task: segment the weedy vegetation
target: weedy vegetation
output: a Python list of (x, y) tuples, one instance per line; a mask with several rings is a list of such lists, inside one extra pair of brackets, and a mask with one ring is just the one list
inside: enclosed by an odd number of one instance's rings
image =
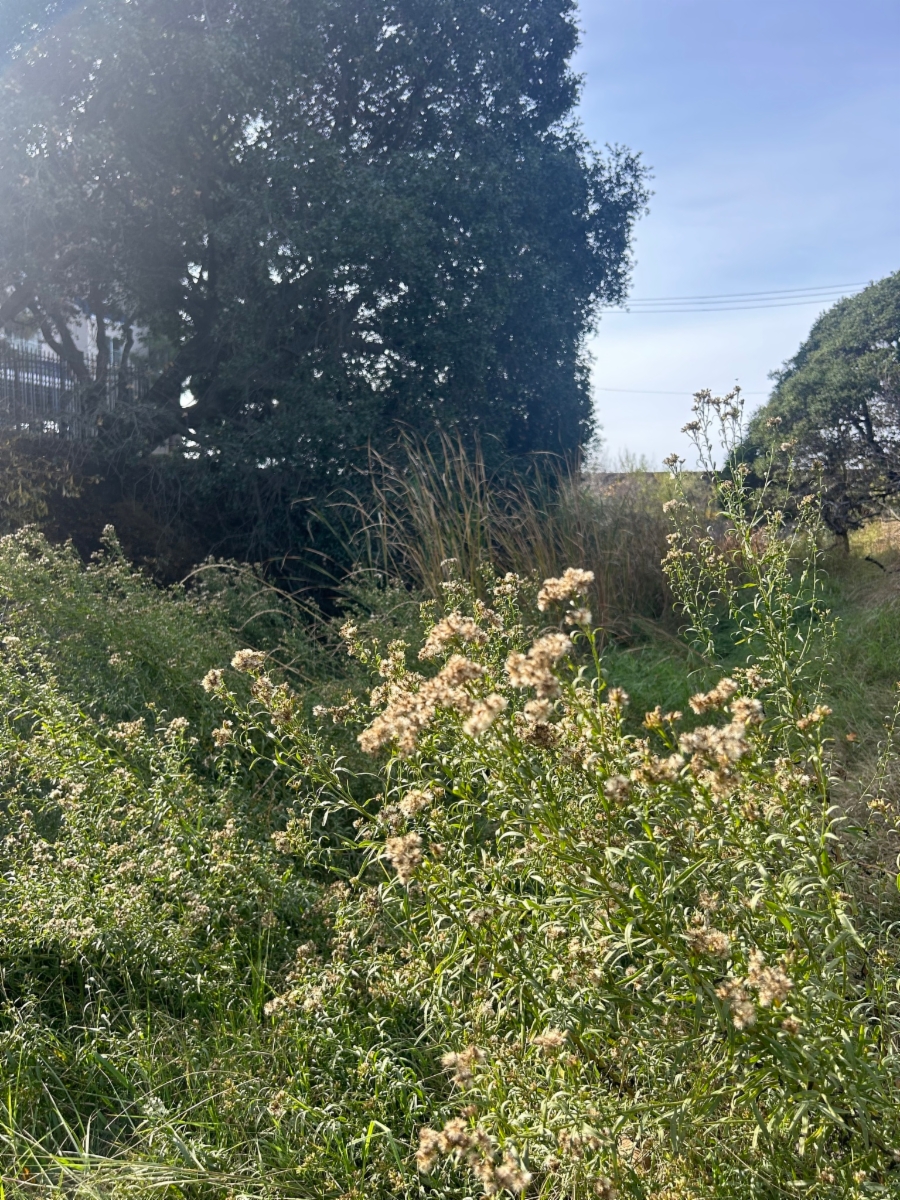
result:
[[(88, 569), (27, 531), (0, 542), (7, 633), (0, 658), (0, 768), (3, 772), (0, 1030), (4, 1188), (9, 1195), (439, 1198), (492, 1197), (687, 1199), (896, 1196), (900, 1179), (897, 896), (890, 850), (898, 830), (892, 783), (893, 730), (859, 729), (875, 748), (850, 790), (853, 762), (831, 736), (835, 662), (862, 661), (829, 612), (839, 583), (823, 573), (816, 505), (789, 520), (728, 453), (742, 421), (738, 400), (700, 395), (693, 432), (707, 456), (715, 433), (725, 438), (725, 467), (707, 461), (708, 494), (674, 460), (665, 498), (665, 611), (679, 614), (641, 642), (617, 642), (593, 610), (611, 594), (571, 530), (597, 496), (560, 497), (562, 531), (528, 524), (502, 549), (515, 509), (493, 499), (464, 514), (465, 481), (445, 487), (462, 524), (437, 520), (440, 462), (421, 462), (397, 479), (377, 571), (349, 592), (343, 617), (311, 627), (286, 602), (219, 564), (206, 567), (204, 588), (162, 593), (129, 571), (113, 544)], [(390, 554), (418, 558), (419, 595), (385, 582)], [(460, 541), (444, 566), (431, 562), (428, 529)], [(478, 521), (480, 558), (465, 557), (470, 520)], [(529, 568), (526, 541), (540, 545), (540, 572)]]

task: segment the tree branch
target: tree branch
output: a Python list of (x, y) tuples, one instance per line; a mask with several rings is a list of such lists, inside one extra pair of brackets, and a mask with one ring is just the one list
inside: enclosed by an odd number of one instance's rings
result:
[(134, 344), (133, 328), (130, 318), (126, 318), (124, 326), (124, 338), (122, 352), (117, 375), (117, 399), (119, 403), (124, 403), (127, 397), (127, 371), (130, 359), (130, 354)]
[(103, 300), (98, 285), (92, 280), (89, 295), (89, 300), (96, 323), (96, 335), (97, 355), (95, 375), (95, 382), (99, 390), (105, 384), (108, 372), (110, 355), (110, 349), (105, 317)]
[[(43, 311), (37, 298), (35, 298), (33, 305), (40, 329), (46, 343), (70, 368), (80, 384), (88, 386), (93, 382), (85, 362), (83, 353), (78, 349), (64, 319), (58, 310)], [(59, 335), (58, 340), (54, 333), (54, 327)]]

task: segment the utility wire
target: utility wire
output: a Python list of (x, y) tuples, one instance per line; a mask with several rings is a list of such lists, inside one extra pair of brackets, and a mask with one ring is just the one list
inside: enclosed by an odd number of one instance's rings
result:
[(734, 299), (744, 297), (772, 297), (792, 295), (800, 293), (813, 293), (841, 291), (852, 288), (869, 286), (865, 281), (838, 285), (825, 285), (786, 289), (772, 289), (756, 292), (747, 292), (712, 294), (702, 294), (687, 296), (676, 296), (646, 297), (637, 302), (660, 302), (714, 300)]
[[(659, 314), (746, 311), (761, 309), (791, 307), (834, 301), (843, 297), (849, 289), (868, 286), (860, 284), (836, 285), (828, 288), (786, 289), (779, 291), (752, 293), (710, 294), (705, 296), (677, 297), (637, 298), (625, 302), (629, 307), (610, 307), (601, 309), (601, 313), (646, 314)], [(726, 303), (736, 299), (739, 303)]]
[(802, 306), (802, 305), (827, 303), (831, 299), (836, 299), (841, 297), (834, 298), (813, 298), (808, 300), (787, 302), (740, 305), (726, 305), (699, 307), (691, 307), (655, 308), (651, 307), (627, 308), (609, 308), (600, 310), (603, 315), (617, 313), (629, 315), (650, 314), (724, 312), (743, 311)]
[[(625, 388), (596, 387), (592, 390), (617, 394), (622, 393), (648, 395), (646, 394), (688, 397), (695, 394), (688, 389), (680, 391), (671, 391)], [(767, 392), (748, 392), (741, 389), (741, 395), (746, 396), (764, 396), (770, 394)]]

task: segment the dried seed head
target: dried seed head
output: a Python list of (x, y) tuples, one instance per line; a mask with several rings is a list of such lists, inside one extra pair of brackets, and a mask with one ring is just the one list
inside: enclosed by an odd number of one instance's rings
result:
[(735, 1028), (742, 1030), (756, 1024), (756, 1009), (741, 980), (731, 977), (716, 989), (716, 995), (728, 1005)]
[(263, 653), (252, 649), (242, 649), (235, 653), (231, 661), (232, 668), (245, 673), (250, 673), (261, 670), (264, 666), (266, 657)]
[(442, 1135), (437, 1131), (428, 1127), (424, 1127), (419, 1132), (419, 1144), (416, 1155), (417, 1169), (425, 1174), (430, 1172), (440, 1156), (441, 1152)]
[(223, 678), (223, 670), (214, 668), (207, 672), (207, 673), (201, 681), (201, 685), (205, 691), (210, 692), (216, 691), (222, 684)]
[(422, 839), (416, 832), (387, 839), (385, 846), (385, 855), (393, 864), (401, 883), (408, 884), (411, 880), (416, 870), (421, 864), (423, 856), (422, 847)]
[(764, 714), (763, 705), (758, 699), (750, 697), (739, 697), (732, 702), (730, 710), (735, 721), (748, 726), (762, 724)]
[(565, 614), (565, 623), (569, 625), (586, 629), (590, 627), (593, 621), (593, 614), (589, 608), (583, 606), (574, 608)]
[(728, 702), (738, 689), (737, 683), (732, 678), (724, 678), (708, 693), (698, 693), (691, 697), (689, 702), (692, 710), (698, 715), (714, 709), (721, 708)]
[(729, 954), (731, 947), (731, 941), (728, 935), (713, 927), (702, 924), (690, 927), (685, 936), (691, 950), (698, 954), (706, 954), (718, 957), (725, 957)]
[(771, 967), (766, 965), (765, 959), (761, 952), (755, 950), (750, 953), (747, 983), (757, 991), (760, 1005), (764, 1007), (780, 1006), (787, 998), (793, 987), (792, 981), (780, 967)]
[(404, 817), (411, 818), (430, 806), (434, 798), (433, 793), (429, 790), (422, 790), (412, 789), (406, 793), (397, 806)]
[(551, 669), (558, 660), (572, 650), (572, 643), (566, 635), (559, 633), (547, 634), (535, 642), (526, 655), (515, 651), (507, 657), (506, 670), (512, 686), (518, 688), (533, 687), (539, 698), (553, 698), (559, 693), (559, 683)]
[(504, 1153), (502, 1161), (493, 1171), (493, 1179), (496, 1186), (516, 1194), (520, 1193), (525, 1190), (531, 1181), (532, 1174), (523, 1167), (515, 1153), (508, 1149)]
[(533, 1036), (532, 1039), (533, 1044), (548, 1052), (558, 1050), (565, 1042), (567, 1038), (567, 1032), (557, 1028), (549, 1027), (541, 1033)]
[(456, 640), (481, 645), (486, 643), (487, 635), (471, 617), (466, 616), (454, 611), (433, 626), (419, 655), (420, 659), (425, 660), (437, 657)]
[(482, 701), (475, 704), (469, 717), (463, 724), (464, 733), (472, 737), (476, 737), (487, 730), (507, 707), (509, 703), (504, 696), (493, 692)]
[(460, 1053), (450, 1052), (443, 1055), (441, 1061), (444, 1068), (453, 1072), (453, 1079), (456, 1084), (463, 1087), (471, 1085), (474, 1080), (474, 1070), (477, 1065), (483, 1063), (486, 1059), (485, 1052), (472, 1044)]
[(527, 702), (524, 707), (524, 717), (529, 724), (546, 723), (552, 712), (552, 703), (546, 699), (536, 699)]
[(831, 708), (826, 705), (818, 705), (806, 716), (799, 719), (796, 723), (799, 730), (803, 731), (821, 723), (828, 716), (832, 713)]
[(212, 737), (215, 744), (218, 748), (222, 748), (232, 740), (234, 735), (233, 730), (233, 723), (229, 720), (224, 720), (222, 726), (217, 728), (212, 731)]
[(621, 774), (617, 774), (607, 779), (603, 785), (605, 794), (611, 799), (615, 800), (624, 798), (630, 790), (631, 782), (627, 777)]
[(583, 595), (594, 580), (595, 576), (592, 571), (575, 568), (568, 568), (561, 577), (545, 579), (538, 594), (537, 603), (540, 611), (545, 611), (554, 603), (568, 600), (577, 595)]

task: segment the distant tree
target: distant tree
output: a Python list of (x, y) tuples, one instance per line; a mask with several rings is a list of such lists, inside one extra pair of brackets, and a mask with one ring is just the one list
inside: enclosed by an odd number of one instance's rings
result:
[(797, 466), (791, 483), (795, 492), (821, 491), (824, 519), (831, 530), (842, 538), (888, 505), (900, 492), (900, 271), (837, 303), (819, 318), (795, 356), (774, 376), (776, 383), (771, 399), (753, 418), (743, 454), (754, 458), (767, 448), (785, 443)]
[[(172, 434), (189, 436), (192, 476), (207, 472), (205, 487), (241, 493), (240, 520), (249, 521), (246, 492), (288, 498), (346, 466), (352, 446), (386, 438), (401, 424), (424, 432), (439, 425), (492, 435), (504, 452), (575, 451), (592, 432), (584, 340), (600, 304), (623, 298), (629, 276), (631, 226), (646, 202), (645, 174), (636, 156), (620, 149), (596, 157), (571, 119), (579, 84), (568, 63), (577, 41), (573, 0), (511, 0), (499, 7), (466, 0), (92, 0), (75, 7), (7, 0), (0, 32), (7, 63), (0, 88), (0, 318), (8, 328), (39, 329), (48, 346), (98, 395), (110, 366), (113, 335), (126, 354), (138, 326), (169, 346), (168, 357), (138, 423), (106, 432), (136, 448)], [(96, 334), (96, 362), (82, 357), (71, 333), (87, 318)], [(271, 524), (268, 502), (257, 508), (256, 528)], [(183, 409), (186, 388), (197, 402)]]

